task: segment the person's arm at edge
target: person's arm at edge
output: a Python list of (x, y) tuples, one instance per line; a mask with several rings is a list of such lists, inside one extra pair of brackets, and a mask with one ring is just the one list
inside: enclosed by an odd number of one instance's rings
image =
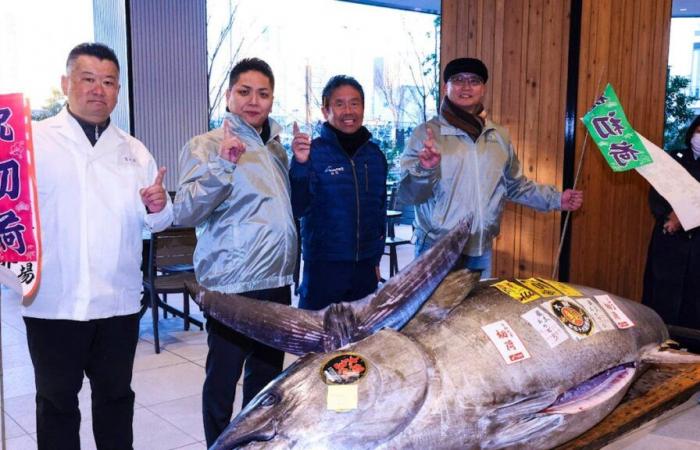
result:
[(509, 158), (508, 162), (504, 170), (507, 194), (507, 199), (516, 203), (527, 206), (539, 211), (550, 211), (561, 210), (561, 198), (562, 194), (555, 186), (540, 184), (528, 179), (522, 172), (521, 166), (511, 142), (507, 139)]
[(311, 181), (312, 163), (310, 159), (303, 163), (299, 163), (294, 156), (292, 156), (290, 166), (289, 173), (291, 192), (291, 201), (294, 218), (300, 218), (307, 214), (312, 201), (311, 188)]

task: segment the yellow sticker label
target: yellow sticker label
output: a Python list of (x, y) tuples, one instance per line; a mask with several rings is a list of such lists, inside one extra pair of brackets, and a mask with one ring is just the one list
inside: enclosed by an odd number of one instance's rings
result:
[(327, 385), (327, 409), (332, 411), (343, 412), (357, 409), (358, 405), (358, 384), (347, 384), (343, 385)]
[(562, 293), (563, 295), (571, 297), (580, 297), (584, 295), (574, 288), (567, 284), (556, 281), (545, 279), (540, 279), (540, 281), (543, 281)]
[(501, 291), (512, 298), (524, 304), (537, 299), (541, 296), (526, 287), (521, 286), (516, 283), (507, 280), (503, 280), (490, 286), (492, 286)]
[(517, 279), (517, 281), (538, 294), (543, 297), (549, 297), (560, 296), (563, 294), (543, 281), (533, 277), (528, 279)]

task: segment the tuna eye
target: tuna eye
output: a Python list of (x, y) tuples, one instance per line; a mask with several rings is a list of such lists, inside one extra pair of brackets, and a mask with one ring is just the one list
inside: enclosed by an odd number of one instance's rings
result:
[(279, 402), (279, 398), (276, 394), (272, 393), (268, 393), (260, 400), (260, 405), (264, 407), (269, 407), (275, 405)]

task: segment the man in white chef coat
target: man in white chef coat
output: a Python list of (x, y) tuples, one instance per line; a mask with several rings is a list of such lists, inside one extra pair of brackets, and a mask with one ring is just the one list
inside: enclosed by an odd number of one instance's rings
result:
[(109, 122), (120, 89), (118, 60), (110, 48), (98, 43), (85, 43), (75, 47), (67, 57), (66, 73), (60, 81), (68, 103), (56, 116), (33, 124), (43, 256), (41, 278), (37, 294), (22, 310), (27, 331), (28, 346), (34, 368), (36, 388), (36, 428), (39, 449), (79, 449), (80, 412), (78, 408), (78, 395), (85, 375), (89, 378), (92, 394), (92, 427), (97, 449), (132, 449), (134, 393), (130, 387), (135, 350), (138, 338), (141, 283), (142, 230), (161, 231), (172, 223), (172, 205), (162, 185), (165, 168), (158, 169), (152, 156), (143, 144)]

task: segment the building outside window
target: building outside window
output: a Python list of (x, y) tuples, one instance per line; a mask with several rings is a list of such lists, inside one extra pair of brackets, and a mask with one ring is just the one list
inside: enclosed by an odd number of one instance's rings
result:
[(302, 2), (281, 2), (274, 0), (207, 0), (208, 30), (210, 110), (210, 128), (219, 126), (224, 112), (227, 75), (233, 64), (245, 57), (258, 57), (270, 63), (275, 75), (275, 99), (271, 116), (284, 127), (283, 143), (290, 144), (292, 124), (295, 120), (304, 130), (313, 134), (324, 119), (321, 110), (321, 90), (332, 75), (343, 74), (355, 77), (362, 84), (365, 94), (365, 125), (380, 143), (391, 166), (390, 179), (398, 176), (397, 160), (413, 127), (435, 116), (438, 103), (439, 75), (439, 16), (434, 14), (332, 0), (306, 0)]

